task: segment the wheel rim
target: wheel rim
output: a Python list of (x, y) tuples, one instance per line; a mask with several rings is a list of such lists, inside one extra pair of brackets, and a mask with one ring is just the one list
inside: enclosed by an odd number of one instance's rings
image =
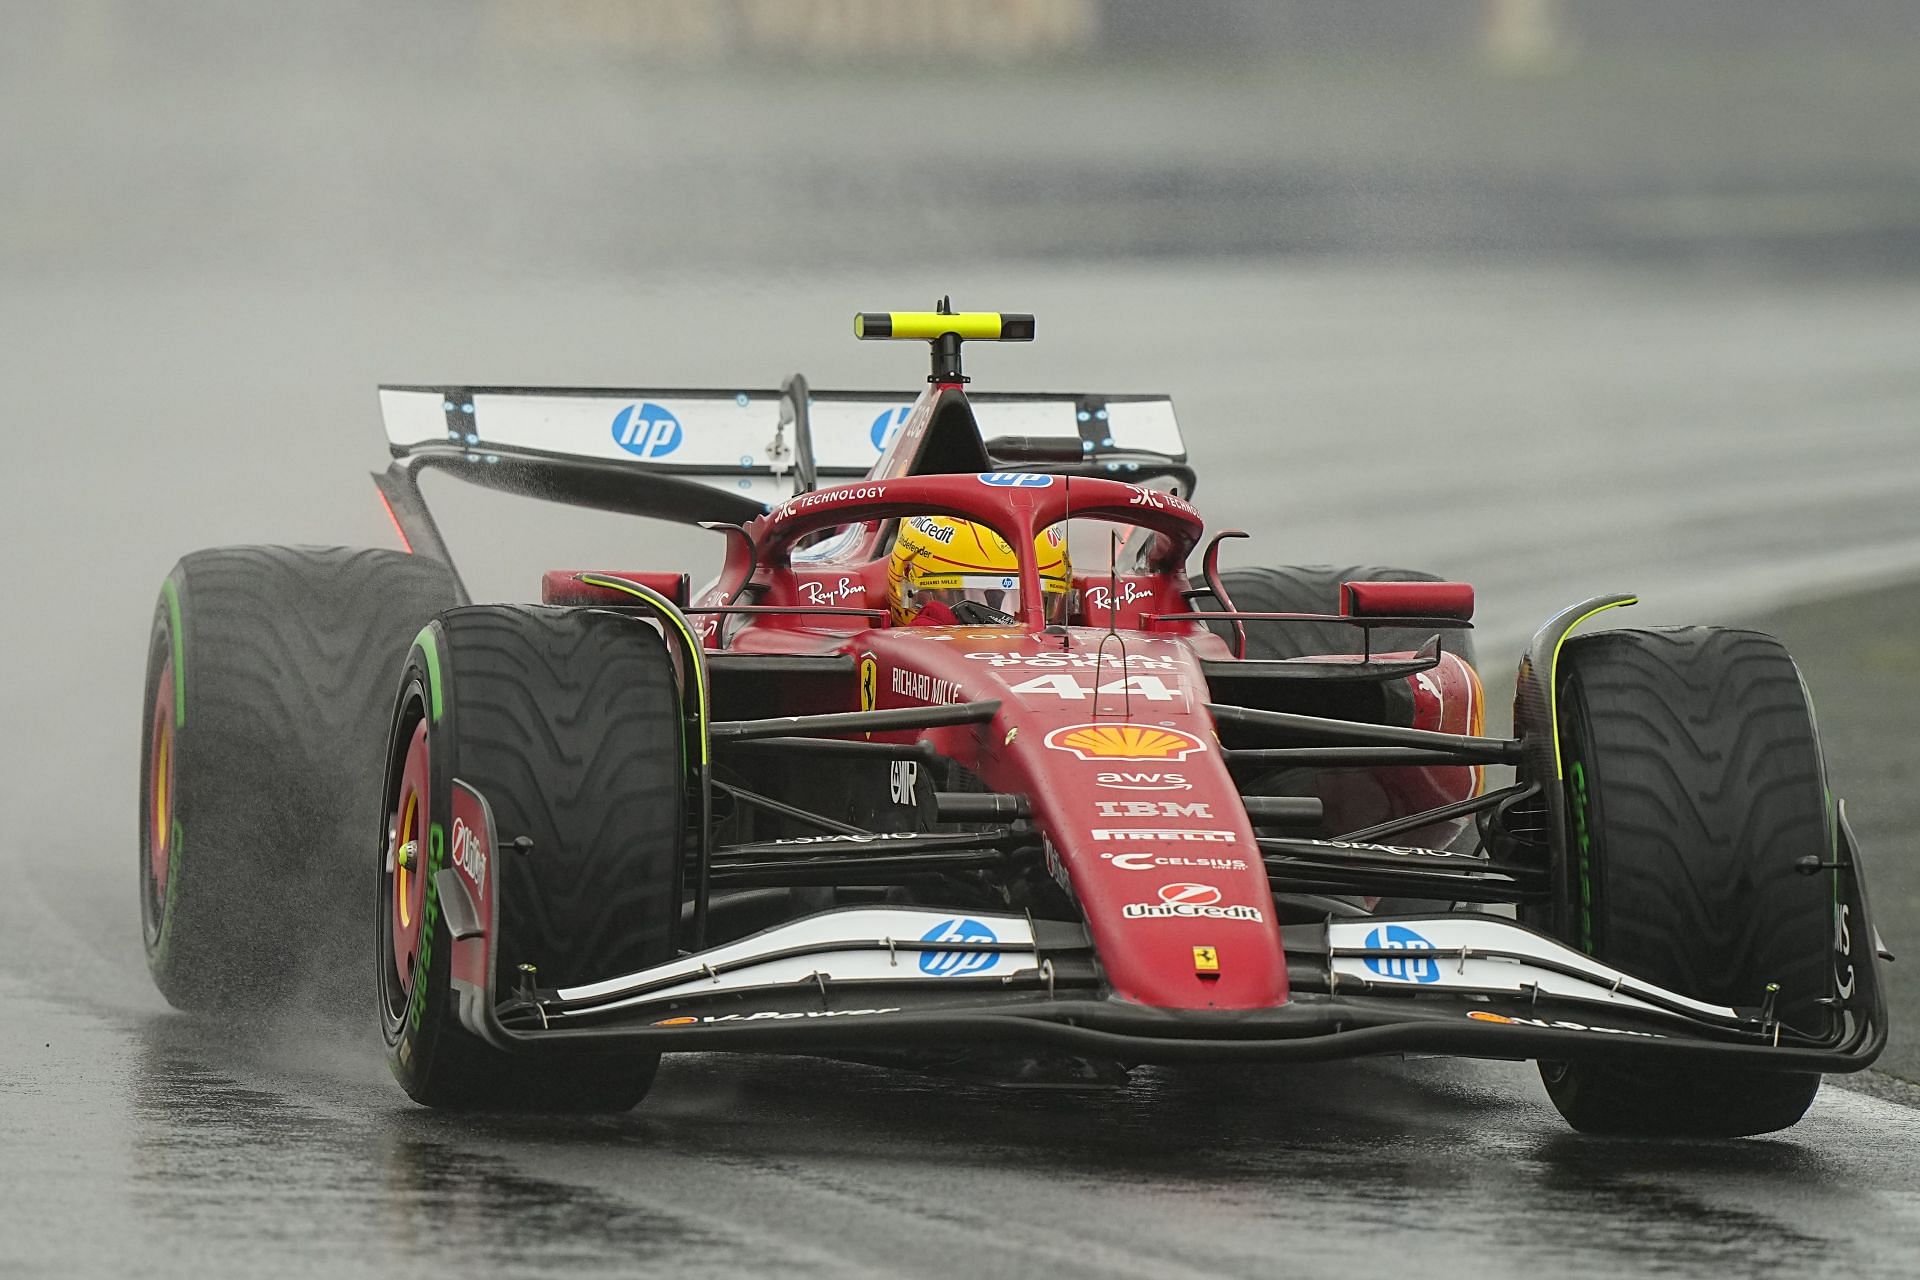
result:
[(429, 755), (426, 720), (422, 719), (415, 727), (408, 746), (393, 807), (388, 816), (389, 841), (386, 862), (389, 888), (388, 927), (390, 932), (393, 973), (402, 1009), (411, 993), (421, 939), (425, 899), (429, 820)]
[(156, 933), (161, 924), (167, 898), (175, 832), (178, 828), (175, 813), (175, 779), (174, 672), (170, 656), (162, 665), (152, 705), (146, 782), (145, 869), (149, 921)]

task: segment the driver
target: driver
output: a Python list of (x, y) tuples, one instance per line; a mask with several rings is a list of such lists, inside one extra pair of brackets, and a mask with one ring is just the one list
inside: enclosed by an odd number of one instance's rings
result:
[[(1018, 558), (1007, 540), (985, 526), (954, 517), (931, 515), (903, 520), (888, 566), (888, 604), (897, 625), (1004, 625), (1018, 621), (1021, 595)], [(1042, 532), (1035, 540), (1035, 558), (1044, 598), (1044, 619), (1049, 624), (1066, 622), (1070, 599), (1070, 569), (1063, 532), (1058, 525)]]

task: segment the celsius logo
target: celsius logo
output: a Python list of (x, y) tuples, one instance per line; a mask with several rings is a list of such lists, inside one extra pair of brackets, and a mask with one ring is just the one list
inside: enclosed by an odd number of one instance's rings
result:
[(1236, 858), (1195, 857), (1160, 855), (1145, 853), (1101, 853), (1101, 858), (1110, 862), (1113, 867), (1129, 871), (1150, 871), (1159, 868), (1193, 868), (1209, 870), (1244, 871), (1249, 867), (1245, 860)]
[(985, 473), (978, 477), (981, 483), (991, 487), (1026, 488), (1041, 488), (1050, 487), (1054, 482), (1054, 477), (1050, 475), (1023, 473)]
[(1431, 983), (1440, 980), (1438, 964), (1432, 957), (1433, 944), (1417, 932), (1404, 926), (1389, 924), (1372, 929), (1366, 936), (1364, 945), (1367, 950), (1404, 952), (1409, 954), (1371, 957), (1365, 960), (1366, 967), (1379, 976), (1394, 981), (1418, 983)]
[[(991, 969), (999, 959), (998, 953), (988, 951), (963, 951), (927, 950), (920, 953), (919, 967), (924, 973), (944, 977), (976, 973)], [(981, 922), (967, 918), (946, 919), (922, 936), (921, 941), (948, 943), (997, 943), (998, 938), (991, 928)]]
[(660, 405), (648, 402), (626, 407), (615, 416), (611, 425), (613, 439), (622, 449), (643, 459), (661, 458), (674, 452), (681, 445), (684, 434), (680, 423), (671, 411)]
[(910, 415), (912, 410), (911, 404), (882, 411), (871, 425), (869, 434), (871, 442), (876, 451), (884, 451)]

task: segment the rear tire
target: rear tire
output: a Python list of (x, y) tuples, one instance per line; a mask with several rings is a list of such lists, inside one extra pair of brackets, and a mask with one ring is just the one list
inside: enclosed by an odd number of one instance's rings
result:
[(458, 602), (459, 584), (445, 564), (382, 549), (245, 546), (196, 551), (180, 560), (166, 579), (156, 608), (148, 652), (140, 794), (140, 896), (146, 954), (155, 982), (172, 1005), (189, 1010), (256, 1010), (303, 996), (329, 1008), (364, 1007), (364, 946), (370, 890), (363, 843), (376, 814), (391, 686), (408, 639), (434, 614)]
[[(1243, 568), (1221, 572), (1221, 583), (1239, 611), (1337, 614), (1340, 609), (1340, 586), (1347, 581), (1441, 581), (1431, 573), (1392, 567), (1317, 565)], [(1269, 660), (1362, 652), (1361, 632), (1354, 627), (1330, 623), (1255, 623), (1247, 625), (1247, 658)], [(1434, 634), (1411, 628), (1384, 628), (1375, 631), (1372, 646), (1375, 653), (1415, 649)], [(1475, 665), (1471, 632), (1450, 631), (1442, 636), (1443, 647)], [(1196, 598), (1196, 609), (1222, 608), (1210, 594)], [(1234, 641), (1230, 626), (1208, 624), (1230, 644)]]
[[(493, 605), (450, 610), (421, 632), (408, 658), (393, 719), (385, 787), (379, 976), (383, 1025), (393, 1073), (414, 1100), (439, 1108), (532, 1111), (625, 1111), (637, 1103), (651, 1085), (659, 1055), (549, 1047), (508, 1054), (474, 1035), (460, 1022), (450, 966), (452, 940), (443, 914), (432, 906), (434, 862), (423, 877), (408, 879), (393, 852), (426, 828), (409, 817), (408, 794), (422, 791), (427, 825), (451, 831), (451, 780), (458, 778), (486, 798), (495, 823), (499, 894), (498, 991), (510, 992), (519, 964), (532, 964), (541, 987), (563, 987), (617, 976), (671, 960), (680, 909), (678, 878), (685, 845), (683, 734), (677, 678), (664, 640), (644, 621), (606, 611)], [(406, 919), (426, 922), (431, 934), (408, 933)], [(432, 857), (440, 842), (420, 841)]]
[[(1433, 573), (1388, 566), (1313, 566), (1245, 567), (1220, 573), (1221, 583), (1238, 611), (1338, 614), (1342, 584), (1351, 581), (1442, 581)], [(1357, 628), (1333, 623), (1246, 623), (1246, 659), (1277, 660), (1336, 654), (1360, 654), (1363, 650), (1362, 634)], [(1292, 768), (1247, 778), (1247, 794), (1307, 796), (1320, 795), (1320, 771)], [(1415, 650), (1435, 633), (1409, 628), (1375, 629), (1371, 646), (1375, 653)], [(1450, 910), (1453, 904), (1436, 900), (1394, 897), (1380, 900), (1373, 909), (1386, 913)], [(1442, 632), (1442, 645), (1472, 667), (1477, 663), (1470, 631)], [(1469, 824), (1457, 821), (1452, 841), (1470, 846), (1475, 837)], [(1235, 635), (1227, 624), (1212, 623), (1207, 625), (1232, 646)], [(1210, 593), (1196, 598), (1196, 609), (1224, 608)]]
[[(1695, 999), (1742, 1007), (1759, 1006), (1768, 983), (1780, 984), (1775, 1014), (1793, 1031), (1816, 1037), (1829, 1033), (1832, 1015), (1819, 1001), (1833, 994), (1834, 873), (1801, 875), (1794, 862), (1809, 855), (1833, 861), (1833, 835), (1820, 747), (1799, 670), (1778, 640), (1756, 632), (1697, 627), (1612, 631), (1570, 640), (1560, 657), (1557, 701), (1569, 819), (1570, 901), (1562, 905), (1566, 941), (1623, 970)], [(1572, 1126), (1589, 1133), (1737, 1137), (1787, 1128), (1803, 1116), (1819, 1087), (1819, 1075), (1722, 1068), (1688, 1063), (1543, 1062), (1548, 1094)]]

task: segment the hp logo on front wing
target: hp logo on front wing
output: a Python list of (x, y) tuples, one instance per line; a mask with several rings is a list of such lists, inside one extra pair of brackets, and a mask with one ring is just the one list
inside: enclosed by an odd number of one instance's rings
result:
[[(948, 977), (983, 972), (994, 967), (999, 959), (999, 953), (987, 951), (982, 952), (930, 950), (921, 952), (919, 966), (923, 972), (933, 976)], [(923, 942), (994, 943), (1000, 941), (993, 930), (983, 923), (972, 919), (958, 918), (943, 921), (921, 937)]]
[(1405, 956), (1370, 957), (1365, 960), (1366, 967), (1374, 973), (1387, 980), (1425, 984), (1439, 981), (1440, 974), (1432, 943), (1413, 929), (1398, 925), (1389, 924), (1373, 928), (1365, 937), (1365, 947), (1369, 950), (1405, 951)]

